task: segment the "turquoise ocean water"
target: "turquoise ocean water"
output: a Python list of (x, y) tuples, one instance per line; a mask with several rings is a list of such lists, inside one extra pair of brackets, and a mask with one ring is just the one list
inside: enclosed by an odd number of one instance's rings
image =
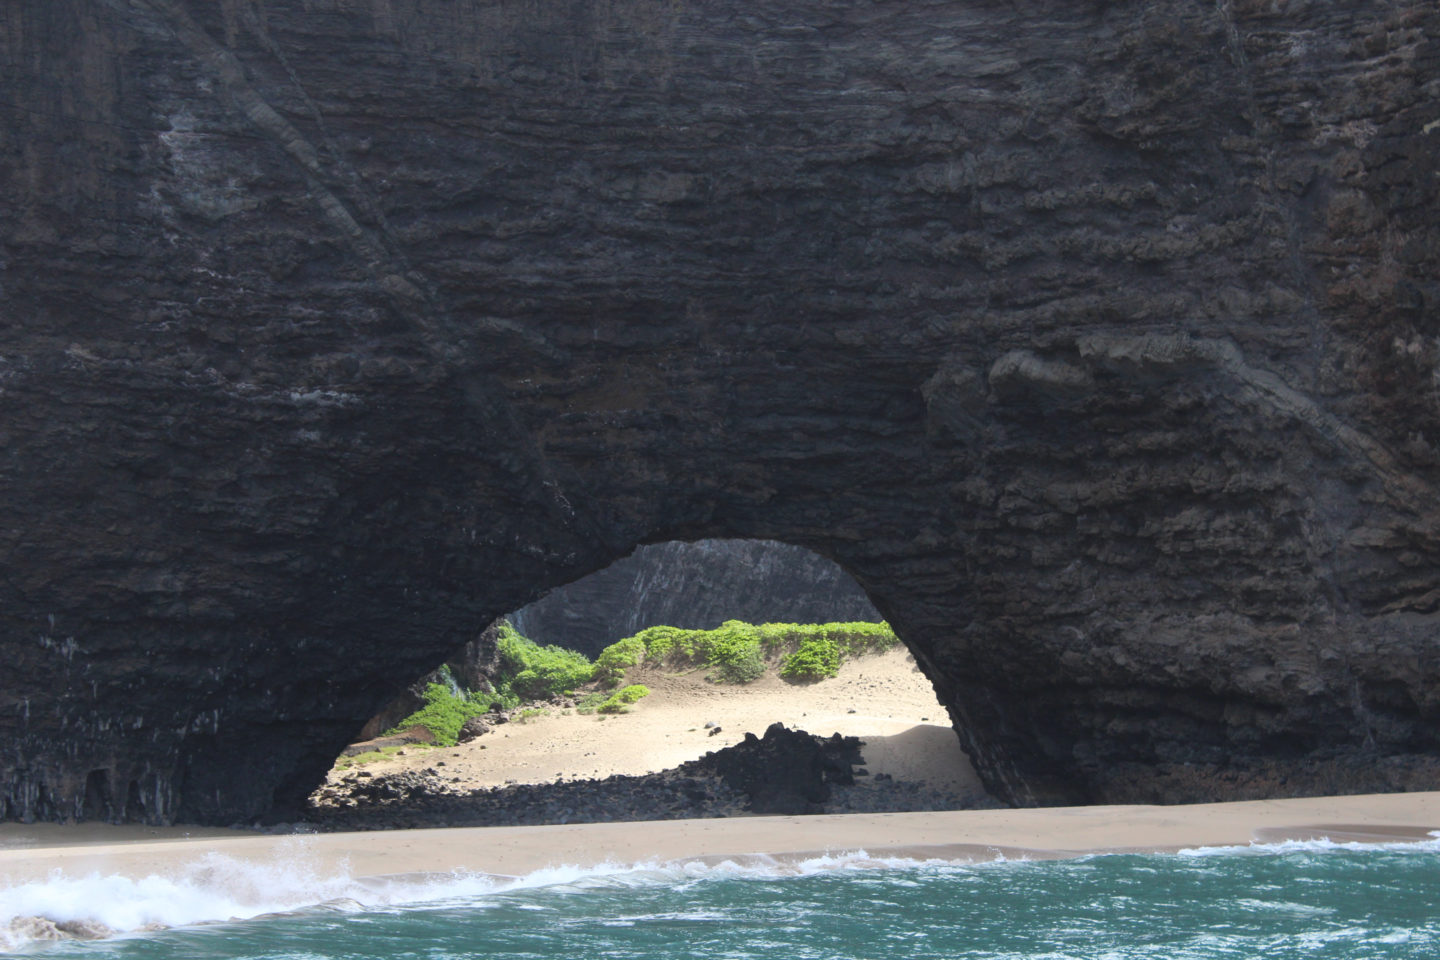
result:
[[(857, 854), (789, 864), (642, 866), (585, 871), (558, 869), (511, 881), (476, 877), (375, 885), (306, 873), (301, 849), (293, 862), (246, 868), (217, 859), (197, 863), (184, 878), (133, 882), (95, 875), (0, 889), (0, 931), (12, 916), (69, 910), (123, 929), (173, 925), (102, 941), (49, 944), (10, 942), (0, 956), (113, 958), (263, 958), (267, 960), (320, 960), (324, 958), (624, 958), (628, 960), (797, 960), (927, 958), (1075, 958), (1193, 960), (1197, 958), (1375, 958), (1440, 958), (1440, 842), (1405, 845), (1339, 845), (1321, 841), (1152, 855), (1106, 855), (1059, 861), (1001, 861), (967, 865), (880, 860)], [(290, 912), (253, 916), (263, 908), (290, 904)]]

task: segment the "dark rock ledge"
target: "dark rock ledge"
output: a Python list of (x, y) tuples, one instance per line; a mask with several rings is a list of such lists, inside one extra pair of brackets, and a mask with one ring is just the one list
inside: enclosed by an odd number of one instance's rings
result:
[(994, 805), (987, 797), (957, 794), (891, 778), (873, 784), (855, 779), (863, 742), (853, 737), (822, 738), (775, 723), (759, 739), (750, 733), (744, 741), (662, 773), (458, 791), (436, 768), (377, 776), (361, 769), (316, 793), (298, 825), (300, 829), (340, 830), (579, 823), (760, 815), (880, 812), (941, 809), (965, 809)]

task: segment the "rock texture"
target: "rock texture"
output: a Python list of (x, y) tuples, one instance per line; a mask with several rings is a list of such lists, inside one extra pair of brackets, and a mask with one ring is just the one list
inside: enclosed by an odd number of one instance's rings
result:
[(1440, 397), (1440, 9), (1430, 0), (940, 0), (902, 3), (867, 0), (13, 0), (0, 20), (0, 817), (231, 821), (298, 804), (365, 718), (492, 620), (647, 543), (713, 537), (774, 539), (814, 549), (850, 572), (917, 655), (992, 791), (1016, 803), (1191, 799), (1437, 785)]
[(857, 737), (843, 737), (837, 733), (827, 739), (799, 730), (791, 730), (777, 722), (768, 727), (762, 738), (748, 732), (741, 742), (725, 749), (712, 752), (679, 768), (685, 774), (715, 776), (748, 798), (747, 811), (757, 814), (792, 815), (823, 813), (832, 793), (832, 784), (852, 787), (855, 783), (854, 767), (864, 762), (860, 750), (862, 743)]
[(567, 646), (593, 657), (609, 644), (657, 623), (691, 629), (713, 629), (731, 618), (753, 623), (792, 622), (872, 621), (881, 619), (860, 587), (835, 564), (803, 548), (770, 541), (706, 540), (693, 543), (675, 542), (645, 546), (603, 570), (557, 590), (508, 616), (518, 631), (536, 642)]
[(309, 798), (299, 829), (356, 830), (710, 818), (750, 814), (791, 815), (987, 808), (995, 805), (988, 797), (957, 794), (925, 784), (876, 777), (877, 784), (855, 779), (869, 775), (860, 765), (863, 741), (835, 734), (827, 738), (775, 724), (761, 738), (749, 733), (744, 741), (668, 770), (641, 775), (464, 789), (437, 767), (379, 774), (360, 769), (328, 783)]

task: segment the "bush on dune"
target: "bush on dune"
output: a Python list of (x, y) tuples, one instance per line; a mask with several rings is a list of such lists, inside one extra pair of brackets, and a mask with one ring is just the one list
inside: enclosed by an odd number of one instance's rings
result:
[(706, 665), (714, 669), (713, 678), (720, 682), (742, 684), (756, 679), (763, 674), (765, 667), (758, 628), (741, 621), (732, 620), (711, 631), (704, 631), (702, 640)]
[(781, 649), (794, 648), (782, 661), (779, 673), (783, 678), (798, 681), (813, 681), (835, 676), (846, 658), (881, 652), (897, 645), (899, 641), (887, 623), (849, 622), (811, 625), (767, 624), (765, 628), (778, 628), (771, 634), (774, 644)]
[(640, 636), (632, 636), (618, 641), (602, 650), (595, 660), (593, 678), (595, 682), (607, 687), (617, 686), (623, 679), (626, 670), (642, 662), (647, 652), (645, 641)]
[[(527, 700), (544, 700), (572, 692), (590, 680), (610, 689), (622, 683), (627, 669), (647, 661), (678, 667), (705, 667), (714, 682), (744, 684), (761, 677), (768, 663), (778, 661), (780, 677), (800, 683), (835, 676), (845, 658), (882, 651), (898, 645), (898, 638), (886, 623), (852, 622), (817, 624), (767, 623), (759, 626), (732, 619), (712, 630), (688, 630), (667, 626), (653, 626), (607, 647), (593, 663), (581, 653), (552, 645), (542, 646), (517, 633), (507, 622), (501, 625), (497, 642), (499, 669), (494, 691), (458, 692), (450, 685), (435, 682), (426, 688), (423, 707), (392, 728), (392, 733), (420, 724), (434, 735), (436, 745), (453, 746), (465, 719), (487, 712), (493, 704), (510, 710)], [(608, 696), (593, 693), (581, 704), (581, 712), (621, 713), (650, 691), (641, 685), (629, 685)]]
[(693, 659), (697, 653), (693, 640), (694, 635), (706, 632), (661, 625), (645, 628), (633, 637), (644, 642), (648, 659), (663, 660), (673, 657), (685, 659)]
[[(747, 683), (763, 675), (767, 660), (780, 659), (780, 676), (795, 680), (816, 680), (835, 675), (844, 658), (885, 651), (900, 642), (887, 623), (843, 622), (816, 624), (770, 623), (757, 626), (733, 619), (712, 630), (688, 630), (667, 626), (653, 626), (613, 645), (600, 655), (603, 660), (608, 654), (616, 663), (635, 655), (632, 665), (643, 659), (675, 666), (703, 666), (711, 669), (710, 679), (728, 683)], [(623, 668), (617, 673), (606, 672), (607, 682), (619, 683)]]
[(835, 676), (842, 660), (842, 655), (838, 646), (834, 641), (827, 638), (808, 638), (803, 640), (798, 648), (783, 660), (780, 670), (781, 677), (789, 680), (810, 681), (823, 679)]
[(650, 694), (649, 689), (643, 685), (636, 684), (627, 686), (617, 691), (604, 702), (598, 706), (597, 712), (607, 714), (616, 714), (628, 712), (629, 705)]

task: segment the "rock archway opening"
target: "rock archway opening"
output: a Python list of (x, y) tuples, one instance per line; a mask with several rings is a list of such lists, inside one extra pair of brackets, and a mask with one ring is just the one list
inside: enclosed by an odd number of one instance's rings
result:
[(779, 813), (958, 808), (991, 805), (931, 684), (859, 585), (836, 564), (805, 548), (772, 541), (723, 539), (653, 544), (513, 612), (374, 717), (311, 798), (311, 808), (320, 819), (342, 822), (509, 823)]

